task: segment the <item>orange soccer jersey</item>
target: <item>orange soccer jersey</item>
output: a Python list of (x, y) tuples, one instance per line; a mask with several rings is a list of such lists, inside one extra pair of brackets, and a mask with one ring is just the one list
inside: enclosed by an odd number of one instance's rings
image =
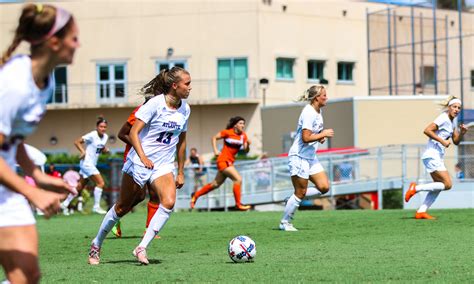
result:
[[(138, 107), (134, 109), (128, 118), (127, 121), (132, 127), (136, 120), (135, 114), (141, 106), (138, 106)], [(128, 154), (132, 147), (130, 144), (126, 144), (126, 146), (124, 152), (124, 161), (125, 163)]]
[(218, 156), (217, 161), (218, 169), (221, 170), (233, 164), (235, 160), (235, 156), (242, 147), (247, 141), (247, 136), (245, 132), (243, 132), (240, 134), (236, 134), (233, 129), (221, 130), (220, 135), (224, 141), (224, 145), (222, 149), (221, 154)]

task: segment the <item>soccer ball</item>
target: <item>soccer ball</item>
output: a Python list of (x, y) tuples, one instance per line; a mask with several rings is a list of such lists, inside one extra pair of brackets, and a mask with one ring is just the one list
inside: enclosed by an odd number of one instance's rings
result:
[(256, 255), (256, 247), (255, 243), (252, 239), (247, 236), (237, 236), (230, 241), (228, 248), (228, 253), (230, 258), (235, 262), (252, 262)]

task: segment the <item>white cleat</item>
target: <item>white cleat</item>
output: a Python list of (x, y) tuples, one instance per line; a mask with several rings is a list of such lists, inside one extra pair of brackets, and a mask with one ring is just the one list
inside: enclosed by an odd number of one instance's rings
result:
[(92, 210), (93, 213), (101, 214), (105, 214), (108, 212), (106, 211), (99, 206), (94, 206)]
[(146, 252), (146, 248), (142, 247), (136, 247), (133, 251), (132, 253), (141, 264), (148, 265), (149, 263)]
[(60, 207), (61, 207), (63, 215), (67, 216), (70, 215), (69, 210), (65, 205), (61, 203)]
[(88, 257), (88, 263), (91, 265), (98, 265), (100, 262), (100, 248), (92, 244), (91, 245)]
[(292, 225), (294, 224), (292, 224), (287, 221), (282, 221), (279, 226), (279, 229), (283, 231), (299, 231)]

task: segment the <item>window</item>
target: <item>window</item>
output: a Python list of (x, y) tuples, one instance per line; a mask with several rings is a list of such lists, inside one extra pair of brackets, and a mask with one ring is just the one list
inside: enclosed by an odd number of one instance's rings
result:
[(67, 103), (68, 99), (67, 77), (67, 68), (64, 66), (59, 66), (61, 67), (56, 67), (54, 71), (55, 85), (55, 91), (52, 97), (48, 103)]
[(432, 85), (436, 84), (435, 83), (435, 70), (434, 66), (422, 66), (421, 69), (421, 74), (420, 78), (422, 78), (423, 86)]
[(98, 67), (98, 102), (117, 102), (124, 101), (126, 96), (126, 64), (99, 64)]
[(246, 98), (248, 95), (248, 91), (247, 87), (248, 81), (248, 72), (247, 59), (243, 58), (233, 58), (229, 59), (218, 59), (218, 68), (217, 72), (218, 84), (218, 98)]
[(186, 60), (160, 60), (158, 61), (157, 62), (157, 73), (164, 69), (170, 69), (175, 66), (187, 69), (187, 67)]
[(276, 79), (290, 80), (294, 79), (293, 68), (293, 64), (294, 66), (295, 59), (291, 58), (277, 58)]
[(354, 63), (352, 62), (338, 62), (337, 68), (338, 76), (338, 81), (347, 82), (352, 82), (353, 80), (353, 75)]
[(319, 60), (309, 60), (307, 63), (307, 76), (308, 80), (318, 80), (324, 79), (324, 73), (325, 61)]

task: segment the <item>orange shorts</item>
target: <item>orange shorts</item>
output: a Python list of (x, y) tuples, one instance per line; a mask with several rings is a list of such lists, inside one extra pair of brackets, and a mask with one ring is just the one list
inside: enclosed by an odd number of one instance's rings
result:
[(217, 167), (218, 171), (222, 171), (227, 168), (231, 166), (233, 166), (233, 162), (227, 161), (221, 161), (216, 163), (217, 165)]

